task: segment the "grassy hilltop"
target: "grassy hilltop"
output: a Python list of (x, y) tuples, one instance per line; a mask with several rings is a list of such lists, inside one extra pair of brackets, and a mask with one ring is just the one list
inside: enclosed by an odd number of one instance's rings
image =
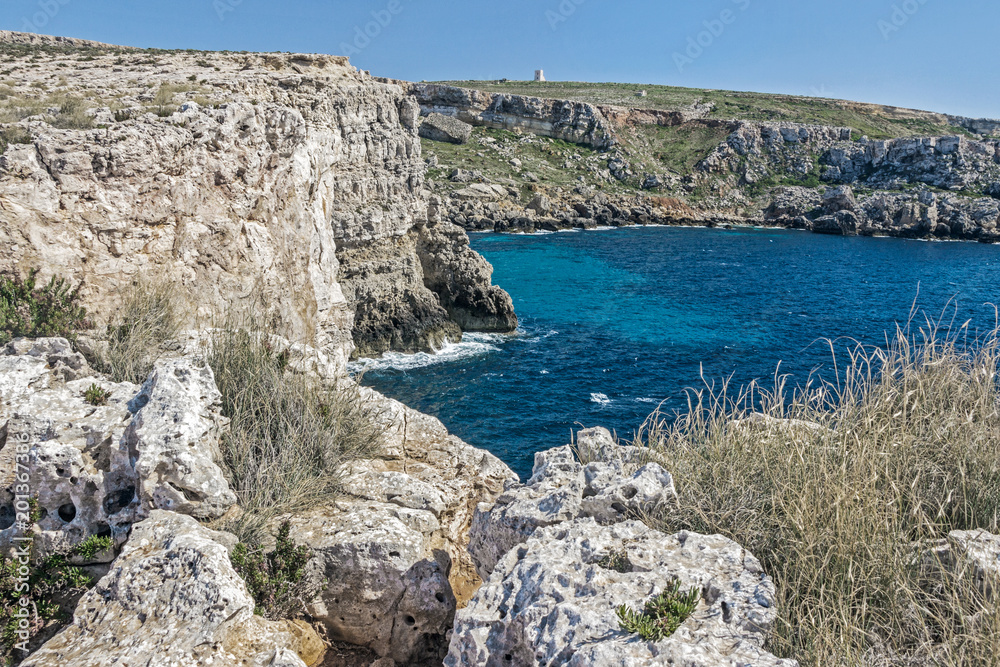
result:
[[(879, 105), (821, 98), (774, 94), (687, 88), (657, 85), (612, 83), (506, 81), (442, 81), (437, 83), (490, 92), (579, 101), (600, 105), (611, 105), (644, 109), (673, 111), (691, 107), (696, 104), (711, 104), (715, 107), (706, 118), (724, 120), (781, 121), (848, 127), (872, 139), (883, 139), (907, 136), (961, 134), (972, 136), (967, 130), (952, 124), (944, 114)], [(639, 91), (646, 91), (646, 97), (638, 97)]]

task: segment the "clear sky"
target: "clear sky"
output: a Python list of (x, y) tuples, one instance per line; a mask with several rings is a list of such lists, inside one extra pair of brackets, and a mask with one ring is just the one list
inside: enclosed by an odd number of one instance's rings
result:
[(610, 81), (825, 96), (919, 108), (972, 116), (1000, 117), (999, 3), (976, 0), (509, 0), (486, 2), (474, 0), (193, 0), (0, 0), (0, 28), (71, 36), (142, 47), (349, 53), (354, 64), (377, 75), (414, 80), (531, 78), (534, 69), (543, 67), (549, 80)]

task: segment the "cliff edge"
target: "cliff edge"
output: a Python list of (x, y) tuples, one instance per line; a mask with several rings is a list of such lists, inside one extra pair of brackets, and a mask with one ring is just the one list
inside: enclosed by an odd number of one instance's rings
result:
[(517, 326), (509, 296), (490, 284), (491, 267), (470, 249), (464, 232), (429, 216), (415, 104), (398, 86), (378, 82), (340, 57), (304, 54), (236, 54), (131, 50), (88, 43), (76, 52), (73, 41), (28, 39), (20, 33), (3, 33), (0, 44), (12, 61), (0, 102), (0, 271), (42, 269), (42, 277), (57, 273), (84, 284), (84, 303), (99, 319), (111, 311), (116, 291), (143, 276), (171, 283), (191, 297), (199, 323), (211, 322), (231, 303), (258, 299), (288, 337), (318, 346), (343, 365), (351, 355), (377, 355), (388, 350), (428, 350), (461, 338), (461, 327), (510, 332)]

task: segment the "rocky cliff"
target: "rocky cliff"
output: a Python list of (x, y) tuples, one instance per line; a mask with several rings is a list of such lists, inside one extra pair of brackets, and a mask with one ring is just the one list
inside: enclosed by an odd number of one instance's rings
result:
[[(549, 100), (426, 84), (409, 86), (425, 113), (443, 113), (480, 127), (510, 130), (477, 130), (464, 150), (425, 140), (425, 152), (430, 155), (430, 185), (441, 198), (444, 217), (467, 229), (521, 232), (641, 224), (745, 224), (793, 227), (820, 232), (996, 241), (1000, 204), (1000, 141), (991, 136), (997, 122), (898, 110), (900, 132), (911, 122), (929, 117), (961, 134), (871, 139), (851, 127), (790, 122), (728, 120), (712, 117), (713, 105), (696, 103), (683, 109), (663, 110)], [(836, 187), (850, 186), (852, 204), (838, 205)], [(586, 128), (597, 128), (608, 137), (595, 142)], [(586, 111), (563, 117), (552, 111), (571, 108)], [(553, 138), (577, 145), (554, 143)]]
[[(376, 355), (387, 350), (426, 350), (461, 336), (461, 325), (508, 332), (517, 325), (508, 296), (489, 284), (490, 267), (469, 249), (465, 235), (444, 222), (428, 221), (420, 145), (416, 135), (417, 105), (397, 86), (378, 82), (350, 66), (344, 58), (312, 55), (153, 53), (89, 46), (85, 58), (61, 41), (56, 51), (17, 51), (0, 106), (4, 119), (0, 179), (0, 271), (43, 267), (43, 276), (56, 272), (84, 284), (85, 303), (100, 319), (112, 310), (116, 291), (141, 276), (169, 282), (190, 295), (202, 323), (219, 315), (226, 304), (260, 298), (288, 337), (317, 345), (343, 363), (352, 354)], [(444, 282), (441, 275), (462, 275)]]
[(600, 109), (591, 104), (566, 100), (556, 100), (516, 95), (497, 94), (443, 85), (395, 82), (404, 87), (407, 93), (416, 99), (424, 115), (435, 113), (455, 117), (471, 125), (511, 130), (521, 129), (532, 133), (599, 148), (610, 148), (614, 143), (608, 121)]

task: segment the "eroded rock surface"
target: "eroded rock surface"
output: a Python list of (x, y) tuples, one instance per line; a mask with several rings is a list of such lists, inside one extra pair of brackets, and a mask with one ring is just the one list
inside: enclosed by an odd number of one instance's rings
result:
[(469, 538), (469, 549), (481, 577), (485, 580), (504, 556), (518, 545), (528, 540), (537, 529), (580, 518), (593, 518), (604, 523), (621, 521), (655, 509), (659, 504), (672, 500), (676, 495), (671, 475), (655, 463), (645, 463), (641, 448), (618, 447), (606, 429), (598, 428), (579, 433), (579, 450), (590, 463), (581, 464), (570, 445), (536, 454), (532, 477), (524, 485), (510, 485), (496, 500), (495, 505), (483, 504), (476, 509)]
[[(170, 358), (157, 363), (154, 372), (142, 388), (128, 383), (114, 383), (93, 372), (64, 339), (15, 340), (0, 358), (0, 422), (5, 443), (0, 454), (0, 548), (19, 532), (13, 509), (19, 486), (15, 481), (17, 446), (22, 444), (27, 454), (20, 470), (29, 474), (28, 494), (37, 498), (41, 516), (35, 528), (37, 549), (44, 554), (67, 549), (94, 535), (113, 537), (119, 546), (127, 537), (130, 526), (156, 509), (170, 509), (202, 519), (218, 518), (237, 501), (218, 466), (221, 429), (225, 421), (220, 412), (219, 396), (210, 367), (199, 357)], [(84, 393), (94, 384), (107, 394), (104, 404), (88, 403)], [(114, 553), (99, 554), (94, 560), (107, 563)]]
[(468, 124), (511, 130), (519, 129), (542, 135), (606, 149), (614, 144), (610, 123), (598, 107), (582, 102), (546, 99), (516, 95), (490, 93), (445, 85), (400, 82), (417, 101), (423, 115), (436, 114), (454, 117)]
[[(96, 49), (83, 64), (70, 52), (40, 52), (38, 68), (14, 66), (7, 81), (14, 96), (36, 96), (39, 73), (66, 66), (70, 84), (65, 94), (79, 98), (94, 127), (76, 119), (71, 124), (84, 129), (58, 129), (50, 111), (21, 121), (15, 129), (31, 141), (9, 145), (0, 157), (0, 271), (40, 269), (43, 280), (56, 273), (84, 284), (82, 300), (98, 321), (114, 312), (120, 292), (140, 277), (173, 283), (193, 304), (191, 320), (224, 311), (228, 304), (256, 296), (269, 305), (275, 320), (290, 338), (321, 348), (342, 367), (355, 350), (373, 356), (388, 350), (428, 350), (447, 339), (457, 340), (462, 332), (423, 278), (424, 266), (447, 274), (456, 253), (417, 257), (427, 209), (418, 131), (419, 107), (398, 85), (382, 83), (350, 66), (346, 58), (304, 54), (212, 54), (210, 67), (202, 54), (160, 53), (151, 67), (148, 54)], [(0, 39), (34, 44), (34, 37), (3, 33)], [(464, 263), (475, 255), (466, 245), (459, 254)]]
[[(606, 665), (682, 665), (689, 667), (795, 666), (795, 661), (777, 659), (762, 647), (776, 616), (774, 585), (762, 570), (759, 561), (737, 544), (720, 536), (705, 536), (683, 532), (669, 537), (634, 520), (603, 527), (592, 519), (580, 519), (538, 529), (525, 543), (506, 554), (469, 606), (458, 612), (446, 666), (480, 665), (486, 667), (513, 665), (577, 666)], [(668, 587), (676, 579), (684, 592), (695, 587), (702, 595), (695, 611), (670, 638), (651, 643), (621, 629), (615, 610), (622, 604), (640, 610), (647, 599)], [(627, 573), (609, 569), (600, 562), (609, 555), (622, 552), (627, 554)]]
[(79, 601), (72, 623), (23, 662), (24, 667), (101, 667), (126, 664), (136, 667), (223, 665), (254, 667), (308, 667), (301, 655), (316, 663), (318, 637), (307, 627), (266, 621), (253, 614), (255, 604), (244, 583), (231, 566), (227, 547), (233, 547), (236, 537), (206, 529), (190, 517), (155, 509), (148, 519), (136, 525), (131, 537), (109, 573)]
[(439, 421), (365, 389), (365, 395), (380, 406), (385, 437), (384, 459), (354, 461), (345, 472), (344, 497), (331, 507), (291, 518), (293, 540), (309, 545), (316, 554), (309, 567), (311, 578), (327, 582), (321, 595), (309, 607), (310, 614), (325, 625), (331, 638), (367, 647), (402, 664), (441, 663), (456, 607), (468, 601), (481, 583), (466, 547), (473, 514), (479, 503), (490, 502), (517, 477), (497, 458), (450, 435)]
[(127, 428), (115, 462), (120, 469), (134, 468), (137, 481), (138, 516), (142, 517), (152, 509), (170, 510), (205, 520), (220, 518), (237, 501), (217, 463), (222, 460), (220, 441), (225, 420), (221, 414), (221, 395), (215, 383), (213, 372), (204, 359), (195, 356), (158, 361), (151, 375), (129, 404), (135, 416)]

